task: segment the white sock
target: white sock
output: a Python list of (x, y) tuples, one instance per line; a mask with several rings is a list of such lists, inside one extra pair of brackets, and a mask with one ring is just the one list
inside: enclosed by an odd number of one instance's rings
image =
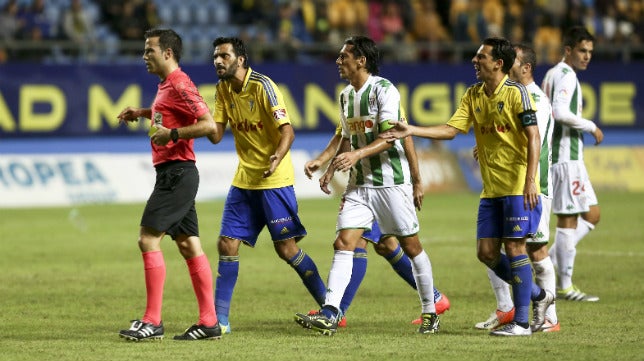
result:
[[(536, 283), (542, 288), (556, 295), (556, 277), (554, 267), (550, 257), (547, 257), (540, 261), (533, 262), (533, 266), (535, 274)], [(555, 304), (554, 302), (546, 309), (546, 318), (555, 325), (558, 321), (556, 311)]]
[(552, 244), (549, 249), (548, 253), (551, 260), (553, 264), (555, 271), (557, 270), (558, 266), (558, 261), (556, 255), (556, 249), (557, 245), (556, 240), (556, 235), (554, 240)]
[(583, 237), (587, 235), (590, 231), (594, 229), (594, 225), (591, 223), (587, 221), (580, 216), (579, 216), (577, 220), (577, 226), (575, 230), (574, 237), (575, 247)]
[(576, 254), (575, 241), (574, 242), (575, 229), (567, 228), (562, 228), (556, 227), (555, 239), (556, 253), (558, 262), (558, 266), (557, 270), (559, 278), (559, 285), (561, 289), (568, 289), (572, 284), (572, 277), (574, 269), (574, 263)]
[(350, 281), (353, 265), (353, 259), (354, 251), (335, 251), (331, 267), (328, 278), (327, 287), (327, 291), (324, 305), (329, 305), (339, 309), (340, 304), (346, 288)]
[(494, 293), (496, 298), (497, 304), (497, 309), (503, 312), (509, 312), (514, 306), (510, 288), (509, 284), (497, 276), (493, 270), (486, 267), (488, 276)]
[(422, 313), (436, 313), (433, 289), (433, 278), (431, 262), (425, 251), (424, 250), (415, 257), (411, 259), (412, 269), (422, 307)]

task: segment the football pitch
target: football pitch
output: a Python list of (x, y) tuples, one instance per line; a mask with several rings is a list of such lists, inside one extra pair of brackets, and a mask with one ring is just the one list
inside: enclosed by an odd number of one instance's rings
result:
[[(231, 314), (232, 333), (217, 341), (178, 342), (171, 339), (197, 320), (197, 308), (185, 263), (168, 237), (162, 242), (167, 268), (163, 315), (166, 338), (160, 342), (134, 343), (118, 338), (117, 330), (129, 327), (129, 321), (142, 316), (145, 305), (145, 289), (141, 258), (136, 241), (143, 204), (125, 205), (84, 205), (74, 208), (0, 209), (0, 360), (302, 360), (644, 360), (643, 306), (644, 292), (644, 193), (599, 192), (602, 215), (601, 224), (578, 245), (574, 282), (584, 290), (600, 296), (599, 303), (556, 302), (562, 331), (519, 338), (496, 338), (473, 328), (475, 323), (486, 319), (496, 306), (484, 267), (475, 257), (475, 221), (478, 199), (476, 194), (427, 194), (420, 214), (421, 238), (433, 264), (435, 285), (451, 299), (451, 310), (442, 315), (440, 334), (419, 336), (410, 321), (420, 315), (418, 295), (392, 271), (391, 267), (370, 248), (367, 275), (347, 315), (348, 327), (329, 338), (303, 329), (293, 321), (293, 314), (317, 307), (294, 271), (276, 256), (266, 230), (262, 234), (255, 249), (242, 247), (239, 279), (234, 293)], [(299, 244), (316, 262), (325, 282), (330, 267), (338, 198), (300, 200), (300, 215), (310, 234)], [(223, 201), (198, 202), (202, 243), (215, 273), (217, 268), (216, 244)]]

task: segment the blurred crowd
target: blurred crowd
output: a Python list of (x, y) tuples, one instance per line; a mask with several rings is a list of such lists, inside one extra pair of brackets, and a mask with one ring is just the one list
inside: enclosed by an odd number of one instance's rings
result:
[(365, 34), (377, 41), (383, 51), (383, 60), (391, 62), (457, 61), (469, 60), (483, 38), (490, 36), (503, 36), (514, 42), (530, 42), (536, 49), (541, 63), (556, 63), (561, 55), (561, 32), (571, 25), (584, 25), (597, 37), (596, 54), (608, 60), (623, 60), (623, 49), (635, 49), (629, 60), (644, 59), (644, 0), (298, 0), (0, 0), (0, 63), (10, 61), (63, 62), (67, 61), (108, 62), (137, 60), (141, 53), (141, 40), (146, 29), (162, 26), (174, 28), (183, 36), (186, 47), (185, 61), (203, 62), (210, 56), (212, 40), (218, 36), (238, 36), (247, 41), (254, 61), (288, 61), (311, 62), (333, 60), (340, 44), (348, 35)]

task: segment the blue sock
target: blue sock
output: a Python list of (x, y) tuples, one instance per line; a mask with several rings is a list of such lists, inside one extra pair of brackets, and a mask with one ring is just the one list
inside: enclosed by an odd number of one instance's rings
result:
[(399, 245), (391, 254), (385, 256), (385, 257), (399, 276), (409, 284), (412, 288), (416, 289), (416, 285), (414, 277), (410, 260), (406, 254), (403, 251)]
[(296, 255), (287, 262), (293, 267), (300, 277), (308, 290), (320, 307), (325, 302), (326, 287), (319, 274), (317, 267), (313, 261), (301, 248)]
[(331, 306), (325, 306), (321, 308), (320, 312), (325, 316), (330, 319), (334, 318), (339, 316), (339, 312), (335, 307)]
[[(416, 285), (415, 280), (413, 274), (411, 263), (408, 256), (404, 252), (399, 245), (393, 252), (388, 255), (384, 257), (391, 265), (394, 270), (398, 273), (400, 277), (408, 283), (412, 288), (416, 290)], [(435, 302), (440, 299), (441, 295), (440, 291), (434, 288), (434, 298)]]
[(510, 261), (506, 254), (501, 253), (500, 256), (499, 261), (495, 267), (491, 268), (495, 273), (498, 277), (512, 285), (512, 275)]
[(526, 327), (529, 323), (529, 309), (530, 305), (533, 280), (532, 270), (530, 261), (527, 255), (520, 255), (510, 259), (511, 271), (512, 279), (516, 281), (511, 283), (513, 294), (513, 299), (515, 307), (515, 314), (514, 321)]
[(239, 270), (239, 256), (220, 256), (218, 266), (215, 291), (215, 306), (218, 320), (222, 324), (229, 324), (229, 315), (230, 307), (233, 291), (237, 281)]
[(353, 262), (352, 273), (350, 281), (346, 288), (340, 304), (340, 309), (343, 314), (346, 314), (348, 309), (354, 298), (367, 270), (367, 251), (363, 248), (355, 248)]

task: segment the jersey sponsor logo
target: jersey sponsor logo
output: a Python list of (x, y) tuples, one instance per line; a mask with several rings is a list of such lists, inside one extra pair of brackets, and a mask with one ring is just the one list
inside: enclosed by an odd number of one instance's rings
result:
[(278, 121), (284, 118), (286, 118), (286, 110), (284, 109), (275, 109), (277, 110), (273, 111), (273, 116), (276, 121)]
[(286, 217), (283, 217), (271, 220), (270, 221), (271, 224), (285, 223), (290, 222), (292, 221), (292, 217), (290, 216)]
[(480, 126), (481, 134), (486, 135), (484, 134), (501, 133), (505, 133), (510, 132), (512, 128), (511, 127), (509, 123), (505, 124), (485, 126)]
[(372, 129), (374, 126), (374, 122), (370, 119), (366, 119), (368, 120), (357, 120), (349, 121), (348, 126), (350, 134), (361, 134), (366, 133), (367, 128), (368, 129)]
[(506, 217), (506, 221), (509, 222), (513, 222), (528, 221), (529, 219), (529, 217), (527, 216), (522, 216), (520, 217)]
[(235, 122), (231, 119), (229, 121), (232, 129), (235, 129), (239, 131), (244, 131), (246, 132), (263, 130), (263, 125), (262, 121), (260, 121), (256, 124), (252, 123), (245, 119), (244, 121), (239, 122)]

